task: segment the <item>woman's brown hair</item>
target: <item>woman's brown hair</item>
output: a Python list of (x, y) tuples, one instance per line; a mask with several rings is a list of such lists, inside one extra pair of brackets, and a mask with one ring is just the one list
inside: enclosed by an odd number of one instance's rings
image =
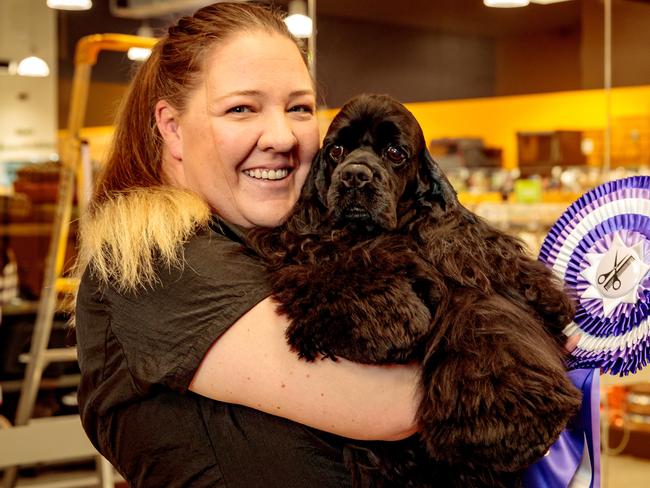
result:
[(298, 43), (289, 32), (279, 11), (258, 3), (237, 3), (233, 2), (209, 5), (197, 11), (194, 15), (182, 17), (154, 47), (149, 58), (137, 71), (118, 112), (114, 137), (104, 169), (98, 180), (91, 207), (93, 211), (113, 194), (137, 188), (161, 186), (165, 184), (162, 172), (162, 139), (156, 126), (154, 107), (158, 101), (164, 99), (182, 113), (185, 108), (188, 97), (201, 81), (206, 58), (210, 50), (233, 35), (261, 30), (290, 38), (296, 43), (306, 63), (306, 56)]

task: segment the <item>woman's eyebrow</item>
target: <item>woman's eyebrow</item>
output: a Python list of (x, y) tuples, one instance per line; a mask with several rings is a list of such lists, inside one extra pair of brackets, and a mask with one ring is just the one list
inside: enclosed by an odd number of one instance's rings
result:
[(218, 101), (231, 97), (236, 96), (258, 96), (262, 93), (258, 90), (236, 90), (217, 97), (214, 99)]
[(304, 90), (299, 90), (291, 92), (289, 95), (292, 98), (307, 95), (315, 96), (314, 90), (310, 89), (306, 89)]
[[(232, 97), (237, 96), (260, 96), (264, 94), (258, 90), (236, 90), (217, 97), (213, 100), (218, 101)], [(310, 89), (306, 89), (302, 90), (297, 90), (290, 93), (288, 97), (293, 98), (306, 95), (315, 96), (314, 90)]]

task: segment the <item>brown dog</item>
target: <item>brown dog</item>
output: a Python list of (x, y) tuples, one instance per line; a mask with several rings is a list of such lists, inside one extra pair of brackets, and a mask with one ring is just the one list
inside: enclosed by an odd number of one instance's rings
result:
[(341, 357), (364, 363), (400, 363), (416, 361), (421, 365), (422, 398), (418, 414), (420, 427), (419, 441), (410, 440), (408, 452), (401, 443), (382, 443), (372, 446), (364, 460), (379, 472), (372, 486), (517, 486), (522, 470), (545, 454), (580, 404), (580, 395), (565, 376), (562, 345), (566, 339), (561, 331), (573, 316), (573, 305), (549, 270), (528, 256), (519, 241), (489, 225), (463, 207), (449, 183), (427, 151), (420, 126), (407, 108), (388, 96), (362, 95), (347, 103), (333, 121), (293, 214), (282, 228), (251, 233), (252, 247), (269, 261), (275, 296), (292, 323), (286, 334), (290, 345), (306, 360)]

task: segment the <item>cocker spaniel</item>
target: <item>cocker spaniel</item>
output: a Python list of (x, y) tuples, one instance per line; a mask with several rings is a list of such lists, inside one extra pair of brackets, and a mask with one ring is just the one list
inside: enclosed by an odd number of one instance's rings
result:
[(522, 471), (545, 454), (580, 405), (580, 395), (565, 375), (562, 329), (573, 317), (573, 304), (546, 266), (528, 256), (520, 241), (493, 227), (460, 205), (452, 186), (427, 151), (422, 131), (414, 116), (400, 103), (385, 95), (362, 95), (348, 102), (332, 122), (295, 209), (284, 225), (271, 231), (257, 230), (250, 235), (251, 248), (268, 260), (274, 294), (280, 310), (292, 320), (286, 336), (293, 349), (305, 360), (342, 357), (357, 362), (378, 364), (417, 362), (420, 367), (421, 402), (418, 409), (419, 435), (405, 442), (360, 444), (356, 462), (363, 466), (368, 486), (443, 486), (474, 487), (519, 486)]

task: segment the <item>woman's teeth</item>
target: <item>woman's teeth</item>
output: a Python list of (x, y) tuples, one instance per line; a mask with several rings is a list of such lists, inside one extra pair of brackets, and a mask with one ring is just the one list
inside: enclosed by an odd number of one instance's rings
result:
[(251, 177), (258, 179), (269, 180), (277, 180), (285, 178), (288, 175), (289, 171), (288, 169), (267, 170), (255, 169), (253, 170), (244, 170), (244, 173)]

